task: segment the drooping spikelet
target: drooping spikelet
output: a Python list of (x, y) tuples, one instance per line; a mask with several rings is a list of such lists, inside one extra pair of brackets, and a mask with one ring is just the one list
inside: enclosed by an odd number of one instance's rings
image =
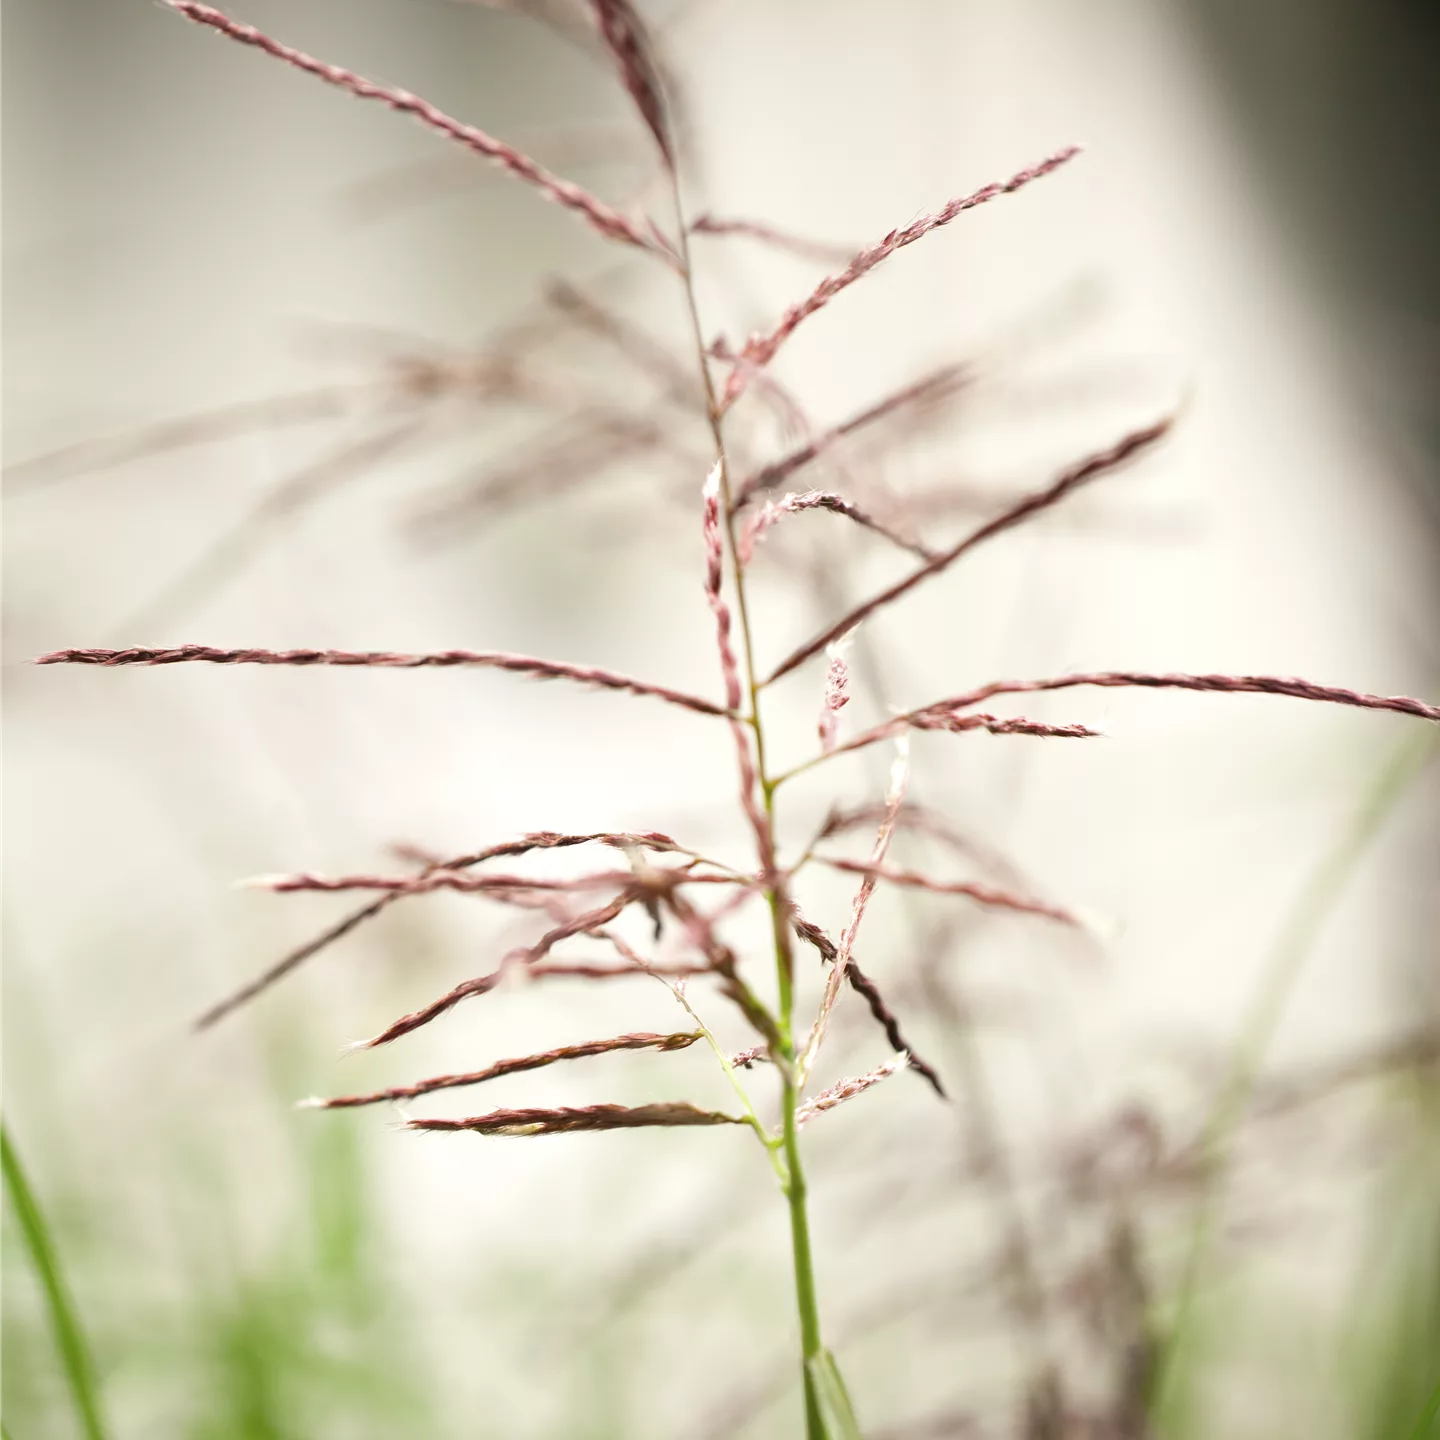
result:
[(686, 1127), (748, 1124), (744, 1118), (715, 1111), (703, 1110), (683, 1102), (667, 1102), (631, 1107), (609, 1104), (543, 1109), (508, 1109), (463, 1119), (413, 1119), (406, 1122), (409, 1129), (432, 1131), (468, 1131), (488, 1135), (519, 1137), (651, 1127)]
[(892, 1075), (908, 1063), (909, 1057), (903, 1052), (895, 1055), (883, 1065), (863, 1075), (847, 1078), (828, 1088), (801, 1104), (796, 1110), (796, 1124), (802, 1126), (817, 1115), (838, 1106), (860, 1094)]

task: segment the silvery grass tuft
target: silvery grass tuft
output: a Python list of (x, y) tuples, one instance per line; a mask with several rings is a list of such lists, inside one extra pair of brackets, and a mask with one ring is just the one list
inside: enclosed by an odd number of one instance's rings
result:
[[(1109, 671), (989, 683), (914, 707), (858, 734), (843, 734), (852, 681), (846, 653), (858, 626), (985, 544), (1152, 451), (1172, 429), (1173, 416), (1150, 419), (1032, 493), (1000, 506), (958, 541), (939, 547), (834, 490), (786, 490), (796, 475), (842, 437), (891, 413), (950, 394), (966, 377), (951, 366), (880, 399), (851, 420), (741, 474), (726, 443), (732, 412), (748, 399), (795, 408), (766, 369), (791, 335), (881, 263), (964, 214), (1054, 173), (1080, 153), (1070, 144), (843, 257), (757, 221), (690, 214), (662, 67), (629, 0), (591, 0), (594, 28), (653, 142), (670, 197), (670, 214), (631, 214), (543, 167), (518, 149), (410, 94), (317, 59), (203, 3), (166, 0), (181, 15), (362, 99), (380, 102), (494, 164), (569, 211), (603, 240), (640, 253), (674, 284), (694, 341), (688, 377), (633, 330), (571, 290), (551, 297), (580, 324), (601, 329), (638, 365), (661, 377), (677, 405), (700, 396), (708, 451), (692, 489), (697, 569), (711, 623), (694, 644), (714, 649), (720, 694), (706, 697), (602, 668), (492, 650), (452, 649), (415, 653), (208, 647), (69, 649), (41, 656), (39, 664), (154, 665), (192, 663), (399, 668), (474, 666), (603, 689), (688, 710), (699, 724), (724, 724), (733, 739), (736, 799), (752, 842), (746, 857), (714, 858), (660, 832), (532, 833), (454, 857), (424, 857), (410, 874), (276, 875), (253, 882), (275, 891), (351, 891), (367, 895), (364, 905), (205, 1013), (200, 1025), (210, 1025), (399, 900), (443, 890), (471, 893), (536, 917), (540, 936), (360, 1043), (365, 1049), (389, 1045), (515, 975), (580, 977), (595, 983), (646, 975), (667, 986), (685, 1016), (684, 1030), (603, 1037), (377, 1091), (301, 1102), (322, 1109), (417, 1101), (434, 1092), (621, 1051), (671, 1052), (705, 1044), (734, 1090), (734, 1107), (720, 1112), (678, 1102), (499, 1109), (458, 1119), (406, 1118), (409, 1129), (520, 1137), (647, 1127), (740, 1127), (749, 1131), (771, 1166), (789, 1215), (807, 1440), (850, 1440), (861, 1433), (852, 1401), (822, 1334), (800, 1129), (907, 1068), (944, 1096), (942, 1077), (907, 1041), (901, 1019), (854, 957), (869, 903), (880, 883), (953, 896), (1050, 925), (1080, 926), (1077, 914), (1031, 894), (916, 872), (887, 863), (891, 839), (906, 807), (908, 735), (917, 730), (1083, 741), (1097, 731), (978, 709), (992, 699), (1081, 686), (1271, 694), (1440, 720), (1440, 706), (1274, 676)], [(768, 670), (758, 660), (765, 619), (752, 608), (746, 578), (768, 532), (822, 508), (917, 558), (903, 578), (847, 610)], [(782, 246), (838, 267), (773, 322), (737, 344), (708, 330), (697, 306), (692, 234), (739, 235)], [(875, 838), (865, 861), (824, 853), (837, 822), (796, 851), (780, 822), (784, 787), (838, 755), (875, 746), (894, 748), (888, 789), (868, 814)], [(815, 1093), (809, 1084), (833, 1014), (850, 990), (880, 1025), (892, 1054), (879, 1067)], [(764, 700), (768, 690), (823, 656), (829, 668), (815, 679), (817, 750), (782, 773), (768, 751)], [(837, 936), (800, 911), (793, 896), (796, 874), (815, 864), (857, 876), (857, 891)], [(559, 880), (496, 864), (573, 846), (597, 853), (589, 872)], [(750, 905), (768, 911), (768, 956), (738, 952), (727, 938), (731, 918)], [(816, 1012), (801, 1015), (796, 1002), (797, 938), (828, 971)], [(738, 1010), (753, 1043), (730, 1056), (703, 1016), (720, 1001)], [(587, 463), (593, 431), (561, 440), (563, 463)], [(645, 915), (655, 937), (647, 953), (623, 932), (635, 911)], [(639, 425), (612, 430), (622, 449), (661, 442)], [(465, 383), (519, 384), (504, 368)]]

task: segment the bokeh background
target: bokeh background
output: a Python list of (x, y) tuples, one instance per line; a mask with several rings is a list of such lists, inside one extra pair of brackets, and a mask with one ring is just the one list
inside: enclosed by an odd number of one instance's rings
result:
[[(677, 1028), (658, 985), (508, 989), (379, 1054), (339, 1058), (341, 1048), (489, 964), (519, 933), (504, 917), (454, 895), (400, 904), (218, 1028), (191, 1033), (197, 1012), (344, 911), (341, 903), (234, 888), (257, 872), (391, 869), (396, 841), (454, 854), (528, 830), (655, 829), (742, 858), (727, 736), (684, 712), (483, 673), (35, 670), (26, 657), (60, 646), (116, 643), (511, 649), (601, 664), (713, 693), (716, 659), (698, 574), (704, 426), (556, 300), (559, 280), (629, 319), (687, 364), (678, 288), (472, 156), (140, 0), (10, 0), (4, 9), (6, 798), (5, 1124), (49, 1223), (96, 1361), (108, 1435), (207, 1437), (755, 1437), (797, 1432), (784, 1215), (753, 1146), (725, 1131), (498, 1141), (404, 1134), (384, 1112), (295, 1113), (295, 1098), (400, 1082), (624, 1029)], [(1422, 0), (1145, 3), (694, 3), (645, 6), (673, 79), (692, 204), (853, 248), (1072, 139), (1083, 159), (898, 256), (801, 331), (774, 369), (814, 424), (830, 424), (937, 364), (965, 361), (973, 380), (946, 406), (835, 450), (813, 483), (859, 489), (944, 537), (1177, 403), (1185, 419), (1161, 454), (974, 558), (866, 628), (852, 724), (994, 678), (1110, 668), (1271, 673), (1434, 697), (1440, 464), (1436, 9)], [(1073, 691), (1024, 712), (1102, 725), (1108, 740), (1073, 746), (992, 736), (920, 737), (912, 789), (967, 845), (907, 834), (896, 854), (947, 875), (1011, 878), (1096, 917), (1092, 937), (885, 893), (867, 918), (863, 957), (954, 1094), (948, 1107), (904, 1074), (808, 1131), (823, 1310), (869, 1435), (1416, 1437), (1440, 1353), (1436, 777), (1419, 722), (1260, 698)], [(616, 200), (665, 213), (651, 152), (579, 3), (507, 7), (428, 0), (251, 0), (241, 16), (308, 50), (427, 96)], [(754, 563), (762, 653), (776, 657), (908, 563), (821, 514), (773, 535)], [(3, 1421), (13, 1440), (80, 1434), (40, 1288), (6, 1197)], [(496, 1084), (481, 1106), (677, 1096), (725, 1103), (704, 1054), (605, 1058)], [(825, 267), (742, 239), (696, 239), (707, 328), (738, 339), (809, 289)], [(852, 756), (798, 782), (783, 818), (800, 843), (829, 805), (878, 799), (885, 762)], [(493, 353), (515, 356), (549, 393), (543, 406), (479, 398), (464, 378)], [(806, 754), (821, 681), (811, 666), (772, 698), (784, 754)], [(798, 431), (747, 400), (742, 443), (758, 461), (783, 452)], [(1172, 1384), (1147, 1419), (1138, 1376), (1184, 1312)], [(848, 1014), (832, 1074), (878, 1064), (884, 1038)], [(838, 930), (848, 888), (808, 879), (806, 908)], [(233, 407), (292, 397), (242, 425)]]

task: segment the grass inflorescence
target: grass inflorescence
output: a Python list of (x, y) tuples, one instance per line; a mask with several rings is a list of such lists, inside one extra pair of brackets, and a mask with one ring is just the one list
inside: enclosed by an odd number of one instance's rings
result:
[[(848, 656), (862, 626), (971, 554), (1152, 453), (1174, 430), (1176, 414), (1147, 418), (1034, 489), (997, 506), (961, 538), (941, 544), (921, 534), (919, 516), (895, 521), (837, 489), (788, 489), (807, 468), (862, 431), (947, 404), (970, 380), (966, 366), (944, 365), (877, 399), (840, 425), (818, 430), (768, 368), (791, 337), (875, 268), (969, 212), (1050, 177), (1081, 153), (1069, 144), (1002, 180), (962, 194), (869, 245), (840, 252), (757, 220), (690, 213), (685, 140), (674, 120), (664, 63), (629, 0), (592, 0), (594, 30), (655, 149), (670, 213), (658, 215), (622, 208), (542, 166), (523, 151), (407, 92), (313, 57), (205, 3), (165, 0), (177, 14), (356, 97), (385, 105), (493, 164), (580, 219), (598, 238), (640, 254), (671, 286), (690, 333), (691, 353), (674, 356), (628, 320), (570, 285), (552, 285), (547, 303), (648, 375), (677, 419), (686, 412), (706, 443), (602, 408), (509, 471), (492, 473), (418, 517), (432, 522), (563, 490), (573, 470), (658, 447), (695, 461), (691, 504), (696, 577), (710, 616), (693, 641), (712, 653), (719, 693), (713, 698), (596, 666), (492, 650), (396, 651), (185, 646), (65, 649), (39, 657), (39, 664), (108, 667), (196, 664), (403, 669), (479, 667), (659, 701), (727, 730), (734, 748), (734, 803), (752, 853), (716, 860), (659, 831), (536, 832), (450, 858), (426, 857), (409, 873), (289, 874), (252, 882), (275, 892), (364, 892), (366, 903), (207, 1011), (199, 1025), (210, 1026), (394, 904), (443, 891), (471, 894), (535, 920), (540, 934), (359, 1043), (363, 1049), (391, 1045), (513, 977), (654, 978), (667, 986), (692, 1023), (677, 1032), (630, 1032), (503, 1059), (475, 1070), (301, 1103), (328, 1110), (398, 1102), (623, 1051), (665, 1055), (705, 1044), (734, 1091), (738, 1114), (673, 1100), (500, 1108), (466, 1118), (406, 1117), (409, 1130), (521, 1138), (636, 1128), (737, 1127), (750, 1131), (779, 1183), (789, 1224), (807, 1440), (847, 1440), (861, 1433), (855, 1405), (825, 1339), (800, 1130), (889, 1078), (910, 1069), (943, 1100), (951, 1090), (935, 1061), (916, 1052), (907, 1034), (908, 1010), (856, 962), (870, 900), (882, 885), (960, 900), (1029, 923), (1085, 929), (1078, 913), (1008, 881), (959, 879), (889, 863), (892, 837), (926, 813), (908, 797), (907, 741), (912, 732), (1045, 740), (1099, 738), (1093, 728), (978, 710), (990, 700), (1086, 687), (1277, 695), (1440, 722), (1440, 705), (1278, 676), (1101, 671), (984, 684), (902, 711), (883, 723), (846, 736), (843, 713), (862, 676)], [(911, 569), (868, 598), (842, 609), (775, 665), (759, 663), (768, 620), (748, 580), (768, 531), (813, 510), (910, 556)], [(695, 237), (739, 236), (839, 267), (743, 342), (712, 331), (698, 301)], [(847, 817), (837, 809), (811, 844), (796, 849), (779, 802), (792, 783), (835, 757), (878, 746), (896, 751), (885, 796)], [(890, 1055), (872, 1070), (815, 1091), (810, 1078), (848, 990), (883, 1034)], [(776, 767), (766, 695), (823, 656), (828, 669), (816, 682), (816, 751), (785, 771)], [(437, 366), (407, 375), (412, 399), (449, 386), (539, 396), (546, 387), (511, 356), (470, 372)], [(849, 915), (835, 936), (799, 911), (795, 878), (812, 865), (857, 878)], [(737, 462), (734, 429), (747, 404), (772, 406), (805, 432), (780, 454), (753, 464)], [(1061, 1435), (1067, 1401), (1045, 1344), (1032, 1354), (1028, 1435)], [(491, 862), (597, 846), (607, 857), (590, 871), (561, 880)], [(1001, 1267), (1017, 1276), (1017, 1311), (1034, 1322), (1043, 1302), (1018, 1220)], [(737, 948), (730, 921), (751, 907), (767, 912), (768, 954)], [(749, 1033), (745, 1049), (727, 1054), (704, 1017), (728, 1004)], [(868, 859), (820, 852), (825, 842), (863, 825), (874, 833)], [(800, 958), (823, 966), (822, 996), (812, 1013), (801, 1009)], [(1134, 1237), (1118, 1209), (1111, 1269), (1131, 1276)], [(270, 509), (285, 514), (332, 477), (328, 469), (286, 492)], [(293, 405), (299, 419), (349, 401), (325, 392)], [(640, 916), (654, 938), (646, 952), (625, 925)], [(969, 1072), (965, 1100), (983, 1111), (984, 1090)], [(155, 444), (185, 443), (184, 429), (151, 438)]]

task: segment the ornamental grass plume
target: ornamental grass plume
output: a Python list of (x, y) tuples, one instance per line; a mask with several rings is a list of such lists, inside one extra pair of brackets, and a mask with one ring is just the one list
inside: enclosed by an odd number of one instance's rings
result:
[[(669, 1101), (629, 1106), (594, 1101), (552, 1108), (503, 1108), (461, 1119), (407, 1118), (409, 1129), (517, 1138), (645, 1127), (737, 1127), (750, 1131), (777, 1179), (789, 1220), (806, 1440), (850, 1440), (861, 1433), (856, 1408), (823, 1337), (800, 1128), (903, 1069), (910, 1069), (944, 1098), (941, 1074), (905, 1037), (903, 1016), (856, 961), (860, 930), (870, 897), (882, 882), (1009, 913), (1015, 922), (1079, 926), (1075, 912), (1018, 889), (921, 873), (886, 863), (891, 836), (927, 813), (905, 797), (905, 742), (912, 731), (1054, 740), (1098, 738), (1092, 729), (976, 710), (994, 698), (1081, 686), (1181, 689), (1219, 694), (1264, 693), (1440, 721), (1440, 705), (1272, 676), (1111, 671), (981, 685), (908, 710), (847, 739), (842, 733), (845, 704), (858, 682), (845, 653), (856, 627), (993, 540), (1152, 453), (1173, 429), (1173, 415), (1149, 418), (947, 545), (931, 544), (883, 522), (841, 492), (817, 489), (776, 492), (843, 438), (912, 408), (941, 406), (967, 383), (968, 371), (952, 364), (918, 378), (828, 431), (813, 431), (777, 457), (741, 467), (732, 443), (741, 401), (772, 403), (803, 421), (803, 410), (767, 369), (788, 338), (878, 265), (970, 211), (1049, 176), (1080, 154), (1073, 145), (967, 194), (853, 252), (807, 295), (738, 346), (708, 330), (697, 300), (693, 237), (742, 236), (833, 260), (833, 250), (793, 238), (759, 220), (689, 215), (684, 192), (685, 161), (660, 65), (642, 20), (628, 0), (591, 0), (592, 20), (657, 154), (673, 213), (632, 213), (555, 174), (513, 146), (415, 96), (315, 58), (197, 0), (165, 0), (177, 14), (358, 98), (382, 103), (504, 170), (611, 242), (652, 261), (689, 321), (692, 354), (676, 364), (636, 329), (573, 289), (555, 291), (554, 304), (649, 372), (673, 408), (690, 405), (708, 440), (691, 489), (694, 564), (711, 623), (696, 622), (694, 644), (714, 651), (719, 693), (708, 697), (598, 667), (491, 650), (356, 651), (185, 646), (64, 649), (37, 662), (105, 667), (193, 664), (410, 669), (474, 666), (600, 689), (685, 710), (697, 724), (724, 723), (734, 743), (736, 801), (753, 853), (722, 861), (658, 832), (533, 833), (400, 874), (286, 875), (256, 882), (274, 891), (363, 891), (365, 904), (199, 1017), (208, 1027), (392, 905), (438, 891), (459, 891), (545, 918), (544, 932), (362, 1042), (364, 1049), (389, 1045), (513, 979), (651, 977), (667, 986), (692, 1023), (672, 1033), (628, 1033), (495, 1061), (476, 1070), (303, 1103), (323, 1110), (422, 1098), (434, 1092), (625, 1051), (665, 1054), (705, 1043), (735, 1094), (731, 1111)], [(918, 560), (898, 581), (838, 615), (774, 666), (760, 660), (767, 625), (748, 582), (760, 538), (781, 520), (817, 508)], [(836, 810), (816, 841), (799, 851), (782, 822), (781, 798), (792, 783), (834, 757), (883, 743), (899, 750), (885, 800), (848, 816)], [(825, 653), (816, 753), (787, 771), (777, 770), (765, 714), (767, 691)], [(872, 1071), (811, 1094), (808, 1084), (831, 1021), (849, 990), (883, 1033), (890, 1058)], [(793, 895), (797, 876), (812, 865), (859, 877), (853, 904), (837, 938), (800, 912)], [(490, 865), (549, 849), (593, 847), (609, 857), (567, 881)], [(750, 906), (768, 912), (768, 954), (737, 951), (727, 936), (730, 918)], [(703, 1014), (724, 1003), (749, 1031), (747, 1048), (728, 1055)], [(801, 1014), (796, 965), (814, 951), (827, 974), (815, 1014)], [(863, 824), (875, 832), (868, 861), (819, 853), (817, 845)], [(615, 927), (638, 913), (654, 927), (654, 954), (644, 955)], [(524, 483), (482, 484), (463, 503), (511, 502)], [(523, 389), (515, 368), (487, 372), (486, 382)], [(619, 454), (650, 437), (652, 430), (619, 433)], [(340, 402), (320, 394), (295, 407), (304, 415)], [(585, 464), (584, 444), (566, 449), (564, 465)]]

